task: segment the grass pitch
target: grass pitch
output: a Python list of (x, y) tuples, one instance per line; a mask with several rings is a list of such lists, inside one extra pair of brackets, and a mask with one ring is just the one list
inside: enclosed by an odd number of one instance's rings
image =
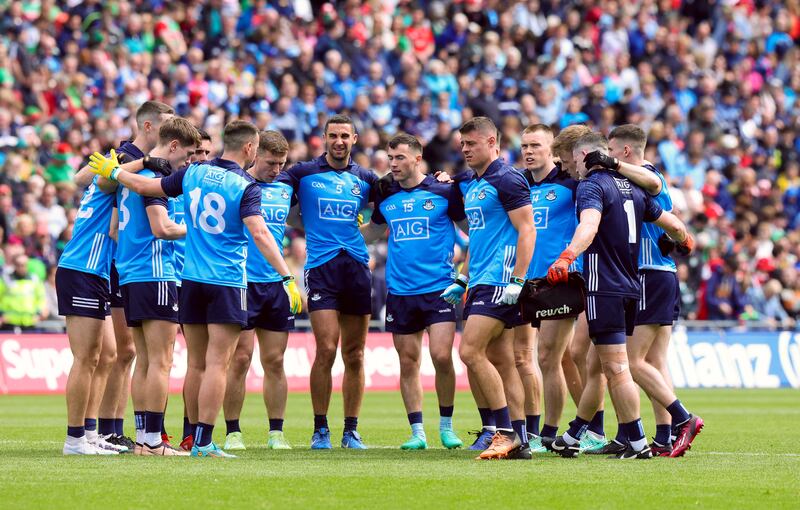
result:
[[(366, 394), (359, 429), (371, 450), (346, 452), (337, 446), (341, 435), (341, 394), (334, 395), (330, 419), (335, 450), (315, 453), (308, 449), (312, 425), (309, 395), (290, 394), (285, 431), (294, 451), (266, 451), (266, 414), (259, 394), (248, 394), (241, 422), (248, 449), (238, 460), (136, 457), (63, 457), (60, 452), (65, 432), (65, 404), (62, 396), (0, 397), (0, 508), (135, 508), (139, 509), (264, 508), (524, 508), (798, 508), (800, 500), (800, 446), (794, 441), (800, 420), (800, 393), (796, 390), (705, 390), (681, 390), (682, 400), (706, 420), (706, 426), (686, 458), (623, 462), (584, 456), (577, 459), (562, 459), (551, 454), (536, 456), (533, 461), (475, 461), (473, 452), (442, 450), (438, 438), (438, 411), (434, 394), (426, 394), (425, 413), (430, 451), (404, 452), (397, 447), (410, 435), (399, 392)], [(473, 439), (465, 431), (478, 426), (478, 417), (469, 393), (457, 394), (454, 425), (466, 444)], [(173, 394), (167, 416), (169, 432), (179, 436), (182, 421), (180, 396)], [(654, 431), (650, 410), (644, 406), (645, 425), (650, 436)], [(215, 437), (220, 446), (224, 440), (224, 422), (220, 416)], [(605, 423), (610, 435), (616, 433), (612, 412)], [(572, 406), (566, 411), (562, 426), (574, 415)], [(126, 418), (126, 431), (130, 432), (134, 421)]]

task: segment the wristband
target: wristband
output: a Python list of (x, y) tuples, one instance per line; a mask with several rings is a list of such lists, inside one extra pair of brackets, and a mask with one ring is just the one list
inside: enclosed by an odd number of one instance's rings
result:
[(510, 283), (519, 285), (520, 286), (524, 286), (525, 282), (524, 278), (517, 277), (515, 276), (511, 276), (509, 280)]
[(459, 274), (455, 280), (454, 279), (454, 283), (460, 286), (465, 289), (467, 288), (468, 280), (466, 276)]
[(150, 158), (149, 154), (145, 154), (143, 158), (142, 159), (143, 168), (145, 169), (149, 169)]
[(282, 282), (284, 283), (295, 280), (295, 277), (292, 275), (286, 275), (282, 277)]
[(117, 178), (121, 171), (120, 167), (115, 167), (111, 172), (109, 176), (109, 179), (113, 181), (117, 181)]

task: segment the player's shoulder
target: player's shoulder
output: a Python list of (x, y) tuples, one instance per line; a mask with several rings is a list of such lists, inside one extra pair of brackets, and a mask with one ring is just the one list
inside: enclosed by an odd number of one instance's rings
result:
[(530, 188), (527, 180), (521, 171), (509, 164), (502, 162), (494, 171), (488, 172), (486, 176), (488, 182), (499, 190), (513, 189), (520, 186), (527, 190)]
[(348, 166), (348, 171), (364, 182), (369, 184), (373, 184), (378, 181), (378, 177), (372, 170), (362, 166), (357, 163), (353, 162)]
[(447, 198), (452, 194), (453, 189), (457, 186), (455, 182), (441, 182), (431, 175), (426, 175), (424, 179), (418, 188), (419, 190), (435, 194)]
[(143, 158), (144, 154), (139, 147), (134, 144), (131, 140), (126, 140), (121, 142), (116, 150), (117, 154), (118, 153), (124, 154), (126, 157), (126, 161), (133, 160), (137, 160)]
[(279, 175), (277, 179), (292, 177), (298, 180), (304, 177), (323, 172), (324, 156), (320, 156), (320, 157), (305, 161), (298, 162), (288, 168)]

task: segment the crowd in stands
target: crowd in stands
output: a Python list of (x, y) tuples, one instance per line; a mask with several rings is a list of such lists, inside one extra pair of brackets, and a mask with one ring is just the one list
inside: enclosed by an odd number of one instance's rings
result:
[[(221, 127), (235, 117), (283, 132), (291, 143), (290, 163), (322, 154), (321, 126), (331, 113), (350, 113), (360, 133), (354, 159), (381, 175), (389, 171), (384, 142), (400, 130), (421, 138), (428, 169), (455, 172), (464, 169), (455, 128), (472, 116), (487, 115), (501, 127), (503, 158), (518, 164), (520, 133), (529, 123), (542, 122), (560, 128), (580, 122), (606, 133), (619, 123), (637, 123), (649, 133), (647, 159), (665, 171), (677, 213), (690, 224), (698, 239), (698, 254), (680, 261), (684, 318), (756, 320), (789, 327), (800, 314), (800, 103), (800, 0), (524, 0), (344, 0), (333, 3), (303, 0), (222, 0), (165, 2), (161, 0), (11, 1), (0, 1), (0, 225), (4, 271), (0, 285), (0, 306), (4, 324), (31, 325), (7, 308), (25, 280), (37, 282), (36, 298), (27, 313), (35, 319), (56, 316), (52, 289), (54, 266), (71, 232), (82, 190), (76, 188), (71, 177), (93, 151), (105, 151), (133, 135), (136, 106), (149, 99), (161, 100), (210, 133), (219, 149)], [(304, 239), (292, 231), (285, 243), (290, 264), (302, 275)], [(373, 248), (378, 313), (385, 246)]]

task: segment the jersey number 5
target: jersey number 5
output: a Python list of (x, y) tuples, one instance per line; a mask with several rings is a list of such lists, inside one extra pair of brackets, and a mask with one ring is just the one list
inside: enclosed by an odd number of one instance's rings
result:
[(629, 244), (634, 244), (637, 242), (636, 229), (636, 220), (634, 202), (631, 200), (625, 200), (623, 203), (623, 207), (625, 211), (627, 219), (628, 229), (629, 238), (628, 239)]
[(189, 193), (190, 201), (190, 214), (192, 218), (193, 227), (197, 228), (199, 222), (199, 227), (203, 230), (211, 234), (219, 234), (225, 231), (225, 220), (223, 216), (226, 208), (226, 204), (225, 200), (220, 194), (213, 192), (206, 194), (203, 198), (202, 210), (198, 216), (198, 209), (200, 204), (201, 192), (201, 188), (195, 188)]

